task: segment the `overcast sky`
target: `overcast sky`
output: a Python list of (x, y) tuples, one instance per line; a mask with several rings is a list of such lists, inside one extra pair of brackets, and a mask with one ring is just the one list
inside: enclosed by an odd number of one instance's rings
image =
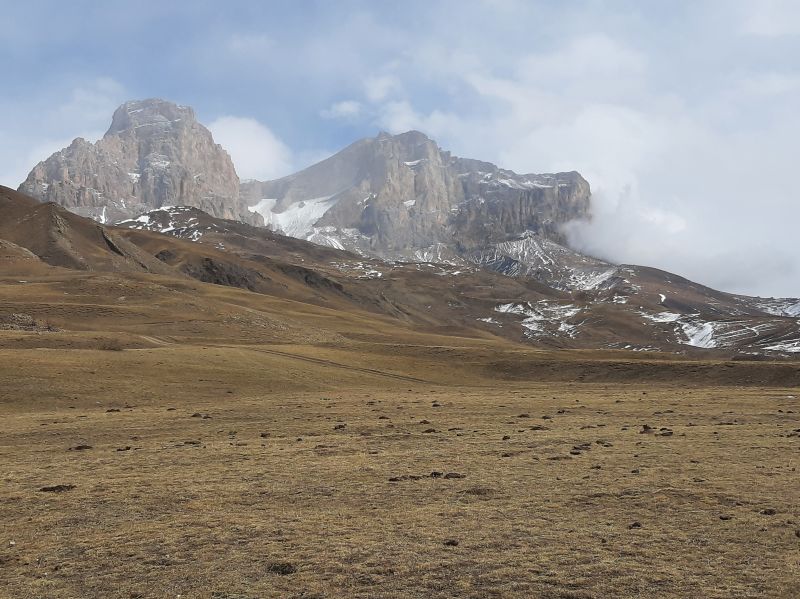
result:
[(33, 165), (80, 135), (94, 141), (106, 131), (114, 108), (126, 99), (159, 97), (190, 105), (232, 156), (242, 179), (283, 176), (379, 130), (421, 129), (457, 155), (485, 159), (522, 173), (578, 169), (592, 184), (595, 217), (592, 224), (570, 228), (573, 245), (610, 260), (658, 266), (724, 290), (756, 294), (800, 296), (800, 199), (797, 180), (800, 132), (800, 0), (778, 0), (537, 2), (529, 0), (363, 2), (103, 1), (5, 3), (1, 12), (0, 183), (16, 188)]

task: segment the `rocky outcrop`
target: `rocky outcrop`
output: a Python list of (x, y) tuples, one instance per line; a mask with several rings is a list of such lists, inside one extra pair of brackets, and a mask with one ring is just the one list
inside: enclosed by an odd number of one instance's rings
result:
[(590, 186), (577, 172), (520, 175), (486, 162), (455, 157), (420, 132), (412, 131), (394, 136), (383, 133), (374, 138), (361, 140), (329, 158), (298, 173), (275, 181), (242, 183), (241, 196), (262, 216), (269, 227), (292, 236), (387, 258), (403, 258), (426, 248), (445, 246), (459, 253), (477, 250), (528, 232), (563, 244), (560, 226), (571, 220), (589, 217)]
[(69, 146), (35, 166), (18, 190), (45, 202), (55, 202), (77, 213), (105, 223), (113, 223), (163, 206), (176, 205), (195, 206), (217, 217), (238, 219), (260, 225), (260, 217), (249, 211), (239, 197), (239, 180), (230, 157), (221, 146), (215, 144), (210, 131), (198, 122), (191, 108), (156, 99), (127, 102), (115, 111), (111, 125), (103, 138), (93, 144), (79, 137)]

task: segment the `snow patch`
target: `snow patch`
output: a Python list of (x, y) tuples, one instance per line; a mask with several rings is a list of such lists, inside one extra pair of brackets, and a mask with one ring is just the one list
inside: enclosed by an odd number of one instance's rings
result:
[(686, 344), (695, 347), (708, 349), (717, 347), (717, 343), (714, 338), (714, 324), (710, 322), (694, 322), (690, 321), (681, 323), (680, 326), (687, 340)]
[(765, 350), (778, 351), (793, 353), (800, 353), (800, 339), (798, 341), (776, 344), (769, 346), (764, 347)]
[(154, 168), (161, 169), (166, 169), (171, 165), (171, 161), (165, 156), (160, 154), (151, 154), (148, 158), (148, 165)]
[(576, 272), (576, 289), (587, 291), (596, 289), (611, 278), (617, 273), (617, 268), (615, 267), (599, 272), (591, 273), (582, 273), (580, 277)]
[(272, 230), (280, 232), (288, 236), (304, 239), (313, 232), (314, 224), (331, 208), (340, 200), (334, 196), (326, 196), (292, 203), (284, 212), (276, 212), (274, 209), (279, 200), (272, 198), (264, 198), (257, 204), (248, 208), (250, 212), (259, 213), (264, 219), (265, 225)]
[(423, 163), (428, 161), (427, 157), (422, 159), (420, 159), (413, 161), (408, 161), (404, 162), (405, 165), (411, 168), (417, 167), (418, 166)]
[(318, 245), (334, 248), (335, 249), (344, 250), (345, 248), (339, 238), (335, 235), (336, 229), (335, 227), (326, 227), (318, 228), (314, 227), (309, 235), (307, 235), (306, 240)]
[(486, 317), (488, 318), (477, 318), (476, 320), (487, 323), (496, 325), (502, 327), (502, 324), (498, 321), (490, 317)]
[(542, 300), (534, 304), (530, 302), (501, 304), (495, 307), (495, 312), (499, 313), (520, 315), (525, 317), (521, 322), (522, 327), (526, 330), (525, 334), (529, 337), (556, 336), (567, 336), (574, 339), (578, 333), (578, 325), (566, 321), (581, 312), (581, 308), (571, 304), (563, 305), (546, 300)]
[(662, 312), (654, 314), (649, 314), (645, 312), (638, 312), (642, 317), (648, 320), (659, 323), (667, 323), (674, 322), (680, 319), (682, 316), (681, 314), (668, 312)]
[(383, 272), (377, 269), (375, 264), (373, 264), (362, 262), (331, 262), (330, 264), (338, 270), (344, 273), (355, 275), (359, 279), (377, 279), (383, 277)]
[(754, 302), (755, 307), (762, 311), (772, 315), (795, 318), (800, 317), (800, 300), (793, 298), (762, 300)]

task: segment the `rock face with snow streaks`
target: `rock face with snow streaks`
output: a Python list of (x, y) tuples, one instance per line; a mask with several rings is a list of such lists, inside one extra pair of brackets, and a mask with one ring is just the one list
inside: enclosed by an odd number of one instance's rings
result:
[(104, 137), (93, 144), (79, 137), (68, 146), (34, 167), (18, 190), (44, 202), (54, 202), (84, 216), (88, 216), (103, 223), (113, 223), (162, 206), (175, 205), (193, 205), (215, 216), (260, 224), (260, 217), (247, 210), (247, 206), (239, 199), (239, 180), (230, 157), (222, 147), (214, 143), (211, 133), (197, 121), (191, 108), (156, 99), (126, 102), (115, 111), (111, 125)]
[(527, 231), (563, 243), (560, 227), (569, 220), (588, 217), (590, 194), (589, 184), (576, 172), (538, 175), (520, 175), (486, 162), (455, 157), (420, 132), (411, 131), (398, 135), (381, 134), (376, 137), (360, 140), (331, 157), (300, 172), (275, 181), (242, 183), (242, 195), (272, 228), (293, 236), (386, 258), (407, 258), (417, 251), (431, 252), (438, 243), (449, 246), (459, 252), (478, 250)]

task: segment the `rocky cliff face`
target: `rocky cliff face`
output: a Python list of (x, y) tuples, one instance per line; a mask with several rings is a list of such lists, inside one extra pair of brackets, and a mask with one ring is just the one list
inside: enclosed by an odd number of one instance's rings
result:
[(19, 190), (42, 201), (58, 203), (72, 211), (105, 223), (113, 223), (162, 206), (175, 205), (195, 206), (217, 217), (238, 219), (260, 225), (260, 217), (249, 211), (239, 197), (239, 181), (230, 157), (221, 146), (214, 143), (211, 133), (197, 121), (191, 108), (156, 99), (126, 102), (115, 111), (110, 128), (102, 139), (93, 144), (79, 137), (69, 146), (35, 166)]
[(274, 181), (243, 183), (240, 194), (271, 228), (292, 236), (388, 258), (409, 257), (420, 251), (441, 251), (442, 245), (462, 254), (527, 233), (532, 233), (553, 241), (563, 242), (560, 226), (570, 220), (589, 217), (590, 186), (578, 173), (536, 174), (520, 175), (485, 162), (454, 157), (422, 133), (412, 131), (394, 136), (383, 133), (374, 138), (359, 141), (326, 160), (288, 177)]

